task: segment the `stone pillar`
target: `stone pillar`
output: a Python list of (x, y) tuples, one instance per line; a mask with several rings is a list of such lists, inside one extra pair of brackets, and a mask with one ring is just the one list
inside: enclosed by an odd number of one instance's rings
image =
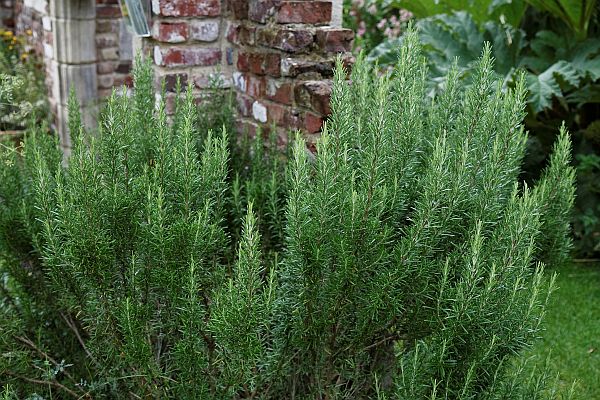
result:
[(74, 88), (81, 105), (85, 125), (89, 128), (95, 128), (95, 121), (97, 114), (97, 99), (98, 95), (97, 84), (95, 30), (96, 32), (96, 0), (50, 0), (49, 11), (53, 35), (53, 47), (50, 63), (51, 73), (54, 77), (51, 98), (51, 102), (55, 103), (56, 111), (56, 121), (61, 143), (67, 153), (70, 148), (70, 139), (66, 128), (67, 120), (67, 104), (70, 88)]

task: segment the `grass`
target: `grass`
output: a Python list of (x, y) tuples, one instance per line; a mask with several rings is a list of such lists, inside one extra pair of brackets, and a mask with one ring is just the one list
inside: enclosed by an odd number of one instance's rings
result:
[(565, 387), (571, 386), (572, 382), (576, 380), (576, 391), (574, 399), (581, 400), (587, 400), (600, 399), (600, 264), (582, 263), (574, 263), (558, 270), (558, 276), (556, 281), (557, 289), (551, 298), (544, 324), (545, 330), (543, 336), (530, 351), (530, 355), (538, 357), (543, 361), (549, 356), (551, 369), (560, 374), (561, 385)]

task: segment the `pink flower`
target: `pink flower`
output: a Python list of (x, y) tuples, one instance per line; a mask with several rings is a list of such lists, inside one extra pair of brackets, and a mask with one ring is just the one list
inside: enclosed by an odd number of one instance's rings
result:
[(413, 15), (410, 11), (402, 9), (400, 12), (400, 20), (403, 22), (410, 20), (413, 16)]
[(383, 18), (385, 19), (380, 20), (377, 24), (378, 25), (376, 25), (379, 30), (383, 29), (386, 25), (387, 23), (387, 19)]
[(359, 27), (356, 33), (357, 37), (360, 38), (366, 33), (366, 26), (364, 21), (362, 21), (359, 23)]

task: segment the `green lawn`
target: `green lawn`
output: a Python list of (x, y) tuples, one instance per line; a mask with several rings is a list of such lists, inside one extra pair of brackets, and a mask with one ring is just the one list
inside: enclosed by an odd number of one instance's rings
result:
[(544, 325), (546, 330), (541, 338), (530, 352), (544, 360), (550, 354), (550, 364), (554, 371), (559, 372), (561, 377), (561, 383), (569, 387), (573, 381), (577, 380), (575, 400), (600, 400), (600, 264), (582, 263), (576, 263), (558, 270), (558, 276), (556, 282), (558, 289), (554, 292), (549, 305)]

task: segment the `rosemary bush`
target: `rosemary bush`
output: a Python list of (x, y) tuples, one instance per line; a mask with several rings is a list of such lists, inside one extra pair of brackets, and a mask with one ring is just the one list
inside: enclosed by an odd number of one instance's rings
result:
[(177, 107), (173, 125), (168, 125), (163, 102), (155, 109), (150, 67), (139, 62), (136, 68), (134, 96), (110, 97), (96, 136), (85, 135), (75, 101), (71, 101), (69, 126), (74, 147), (66, 167), (54, 139), (31, 131), (21, 151), (4, 151), (0, 172), (0, 239), (3, 270), (0, 335), (0, 379), (20, 395), (38, 394), (63, 398), (296, 399), (522, 399), (559, 398), (546, 371), (525, 375), (515, 355), (537, 337), (549, 289), (542, 278), (543, 264), (561, 263), (569, 251), (565, 233), (574, 191), (568, 134), (562, 131), (546, 174), (534, 189), (517, 182), (526, 139), (522, 126), (524, 103), (523, 81), (506, 94), (493, 79), (489, 47), (475, 66), (473, 86), (462, 92), (455, 69), (450, 74), (445, 92), (432, 103), (425, 94), (426, 69), (414, 31), (405, 40), (396, 69), (380, 77), (360, 58), (349, 76), (339, 65), (335, 76), (331, 114), (313, 157), (300, 137), (296, 138), (287, 164), (259, 141), (250, 144), (251, 152), (230, 163), (232, 142), (225, 131), (197, 132), (198, 116), (190, 89)]

